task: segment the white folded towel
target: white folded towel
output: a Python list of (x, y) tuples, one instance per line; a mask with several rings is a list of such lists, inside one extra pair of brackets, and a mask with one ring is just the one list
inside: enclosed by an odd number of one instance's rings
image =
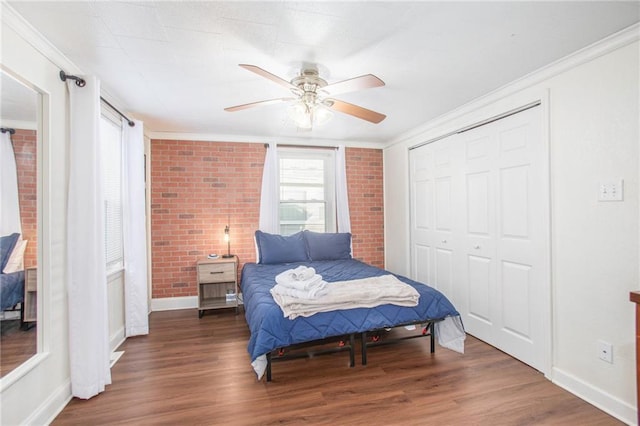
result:
[(314, 299), (320, 297), (326, 293), (326, 288), (327, 282), (320, 280), (313, 286), (306, 289), (295, 288), (281, 285), (277, 284), (270, 290), (273, 295), (278, 295), (291, 297), (297, 299)]
[(277, 280), (276, 282), (278, 285), (299, 290), (307, 291), (319, 285), (323, 282), (322, 276), (316, 273), (314, 276), (306, 280), (300, 281), (284, 279)]
[(328, 283), (320, 296), (315, 298), (298, 298), (272, 291), (275, 302), (280, 306), (285, 317), (293, 319), (299, 316), (308, 317), (316, 313), (336, 310), (378, 306), (384, 304), (392, 304), (402, 306), (416, 306), (420, 296), (416, 289), (409, 285), (402, 282), (392, 275), (383, 275), (383, 276)]
[(313, 299), (323, 294), (325, 288), (327, 284), (323, 279), (321, 275), (315, 273), (315, 269), (301, 265), (296, 268), (285, 271), (276, 276), (276, 284), (271, 290), (272, 295), (279, 295), (292, 297), (298, 299)]
[(287, 270), (276, 276), (276, 282), (281, 283), (281, 282), (300, 281), (305, 281), (311, 279), (316, 273), (315, 269), (311, 267), (307, 267), (303, 265), (301, 265), (296, 268)]

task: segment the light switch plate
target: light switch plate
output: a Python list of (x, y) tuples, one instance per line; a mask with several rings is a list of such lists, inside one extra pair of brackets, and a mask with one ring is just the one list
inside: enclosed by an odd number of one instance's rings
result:
[(598, 187), (598, 201), (623, 201), (623, 179), (610, 179), (599, 182)]

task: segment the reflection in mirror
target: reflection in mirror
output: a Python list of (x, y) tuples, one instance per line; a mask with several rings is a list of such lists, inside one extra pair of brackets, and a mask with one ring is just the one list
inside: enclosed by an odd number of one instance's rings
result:
[(37, 206), (38, 181), (37, 152), (38, 107), (39, 99), (38, 94), (5, 72), (0, 70), (0, 156), (0, 354), (0, 379), (37, 353), (37, 255), (37, 225), (38, 221)]

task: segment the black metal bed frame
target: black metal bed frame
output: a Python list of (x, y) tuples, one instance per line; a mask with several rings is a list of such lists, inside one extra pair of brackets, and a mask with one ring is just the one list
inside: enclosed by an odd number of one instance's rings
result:
[[(292, 345), (285, 348), (279, 348), (266, 354), (267, 359), (266, 378), (267, 382), (272, 381), (272, 362), (278, 361), (282, 361), (299, 358), (311, 357), (319, 355), (335, 353), (349, 350), (350, 360), (350, 367), (355, 367), (355, 334), (345, 335), (330, 337)], [(337, 347), (326, 348), (314, 351), (300, 352), (293, 352), (285, 353), (285, 349), (296, 351), (303, 348), (327, 344), (333, 342), (339, 342)]]
[[(266, 382), (272, 382), (272, 363), (278, 361), (282, 361), (299, 358), (312, 357), (318, 355), (349, 351), (350, 359), (350, 367), (354, 367), (355, 363), (355, 334), (337, 336), (305, 342), (274, 350), (266, 354), (267, 361), (266, 374)], [(367, 348), (369, 347), (385, 345), (408, 339), (426, 337), (430, 337), (430, 352), (435, 353), (435, 336), (434, 327), (435, 323), (442, 321), (443, 318), (437, 319), (399, 324), (388, 328), (383, 328), (361, 332), (360, 334), (361, 342), (361, 362), (363, 366), (367, 365)], [(397, 327), (418, 326), (424, 327), (422, 333), (408, 336), (396, 337), (390, 339), (380, 340), (374, 337), (371, 342), (367, 341), (369, 335), (374, 334), (379, 335), (382, 331)], [(329, 344), (333, 342), (338, 342), (338, 346), (312, 351), (299, 352), (298, 350), (303, 348)]]
[[(374, 330), (365, 331), (360, 334), (361, 338), (361, 362), (363, 366), (367, 365), (367, 347), (381, 346), (396, 343), (399, 341), (417, 338), (428, 337), (430, 338), (430, 352), (435, 353), (435, 336), (434, 327), (435, 323), (443, 320), (443, 318), (433, 320), (406, 323), (404, 324), (399, 324), (389, 328), (382, 328)], [(392, 339), (379, 340), (379, 334), (383, 331), (393, 328), (412, 326), (419, 326), (423, 327), (423, 330), (421, 334), (390, 338)], [(367, 337), (371, 334), (375, 334), (374, 338), (370, 342)]]

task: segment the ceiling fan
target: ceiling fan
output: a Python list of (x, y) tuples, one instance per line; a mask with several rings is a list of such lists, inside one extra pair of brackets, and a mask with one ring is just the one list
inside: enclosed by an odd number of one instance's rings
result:
[(289, 115), (299, 128), (310, 129), (314, 124), (319, 125), (327, 121), (331, 116), (330, 110), (350, 115), (376, 124), (385, 119), (386, 115), (331, 97), (338, 94), (370, 88), (383, 86), (386, 84), (372, 73), (330, 84), (319, 76), (318, 70), (312, 67), (302, 69), (299, 74), (289, 82), (255, 65), (238, 64), (243, 68), (270, 80), (290, 90), (294, 97), (287, 97), (265, 100), (225, 108), (225, 111), (233, 112), (257, 106), (267, 105), (285, 102), (293, 102), (289, 109)]

